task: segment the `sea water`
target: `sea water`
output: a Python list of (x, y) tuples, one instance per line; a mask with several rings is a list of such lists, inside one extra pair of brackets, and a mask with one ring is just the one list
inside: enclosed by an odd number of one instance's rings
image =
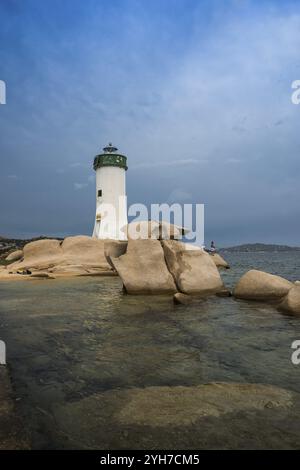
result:
[[(6, 341), (7, 361), (11, 374), (18, 406), (31, 433), (34, 448), (100, 448), (105, 437), (92, 423), (92, 418), (87, 415), (87, 400), (104, 391), (161, 386), (191, 386), (216, 381), (269, 384), (300, 392), (300, 367), (291, 364), (292, 342), (300, 338), (300, 317), (283, 315), (277, 311), (275, 306), (213, 296), (194, 305), (174, 306), (171, 296), (131, 296), (123, 293), (119, 277), (78, 277), (60, 280), (35, 280), (0, 283), (0, 339)], [(252, 268), (261, 269), (294, 281), (300, 278), (300, 251), (279, 253), (230, 253), (224, 254), (232, 269), (220, 271), (226, 286), (232, 288), (242, 274)], [(117, 448), (123, 444), (116, 428), (116, 438), (107, 445)], [(107, 409), (102, 411), (107, 418)], [(71, 407), (71, 414), (65, 411)]]

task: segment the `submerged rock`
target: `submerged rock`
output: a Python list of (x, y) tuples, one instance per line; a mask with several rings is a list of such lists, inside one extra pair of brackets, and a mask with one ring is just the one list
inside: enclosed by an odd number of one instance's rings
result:
[(2, 365), (0, 367), (0, 450), (9, 450), (30, 449), (30, 439), (28, 433), (28, 423), (24, 423), (21, 416), (18, 412), (14, 398), (9, 375), (8, 368)]
[(250, 270), (241, 277), (234, 289), (233, 295), (237, 298), (249, 300), (266, 301), (279, 300), (286, 295), (293, 286), (293, 283), (281, 277), (257, 270)]
[(172, 276), (168, 270), (165, 262), (163, 248), (158, 240), (133, 240), (129, 239), (126, 253), (117, 258), (110, 257), (111, 262), (122, 280), (126, 292), (130, 294), (150, 294), (171, 293), (176, 292), (176, 287)]
[(217, 268), (210, 255), (200, 248), (174, 240), (164, 240), (162, 244), (167, 265), (175, 280), (178, 290), (186, 294), (206, 294), (218, 292), (224, 288), (220, 275)]
[(181, 386), (169, 387), (149, 387), (142, 389), (133, 389), (129, 392), (130, 398), (117, 414), (117, 419), (122, 423), (153, 426), (181, 426), (191, 424), (198, 418), (209, 416), (219, 417), (224, 414), (249, 410), (263, 410), (267, 408), (290, 408), (293, 403), (293, 394), (287, 390), (268, 385), (240, 383), (210, 383), (188, 387)]
[(299, 448), (300, 443), (299, 430), (296, 424), (299, 419), (299, 395), (295, 392), (269, 385), (249, 383), (209, 383), (189, 386), (150, 386), (130, 388), (114, 389), (99, 392), (84, 398), (59, 404), (53, 411), (57, 428), (72, 442), (79, 447), (110, 449), (155, 449), (159, 448), (170, 449), (206, 449), (219, 448), (223, 449), (268, 448)]
[(288, 293), (279, 306), (279, 309), (282, 311), (293, 314), (300, 315), (300, 285), (296, 285), (290, 289)]

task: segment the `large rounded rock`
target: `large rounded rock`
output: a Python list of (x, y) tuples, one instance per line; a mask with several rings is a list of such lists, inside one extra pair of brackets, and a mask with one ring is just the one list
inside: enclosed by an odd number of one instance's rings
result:
[(237, 298), (249, 300), (266, 301), (279, 300), (286, 295), (293, 286), (293, 283), (281, 277), (257, 270), (251, 270), (244, 274), (238, 282), (234, 290), (233, 295)]
[(296, 285), (295, 287), (291, 288), (286, 296), (281, 303), (279, 307), (280, 310), (289, 313), (293, 314), (300, 315), (300, 285)]
[(19, 260), (23, 257), (23, 250), (16, 250), (8, 255), (5, 259), (6, 261), (13, 262)]
[(100, 267), (104, 270), (110, 269), (104, 254), (104, 245), (105, 241), (95, 238), (88, 236), (81, 236), (66, 237), (61, 246), (63, 259), (63, 264), (67, 264), (70, 265), (75, 264), (79, 264), (84, 265), (90, 267)]
[(186, 294), (203, 294), (214, 293), (224, 288), (220, 275), (217, 268), (210, 255), (198, 247), (174, 240), (163, 240), (162, 244), (167, 265), (175, 280), (178, 290)]
[(23, 249), (24, 257), (22, 262), (14, 265), (18, 269), (29, 269), (34, 268), (40, 270), (46, 269), (50, 266), (54, 265), (60, 261), (62, 256), (61, 247), (61, 243), (59, 240), (51, 239), (44, 239), (32, 242), (25, 245)]
[(112, 263), (122, 280), (126, 292), (130, 294), (150, 294), (173, 293), (177, 290), (172, 276), (168, 270), (165, 262), (163, 248), (158, 240), (133, 240), (129, 239), (126, 253), (117, 258), (110, 257)]

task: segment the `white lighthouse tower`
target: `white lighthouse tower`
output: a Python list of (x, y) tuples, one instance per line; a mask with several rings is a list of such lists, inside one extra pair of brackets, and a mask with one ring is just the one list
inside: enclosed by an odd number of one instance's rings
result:
[(93, 236), (100, 239), (105, 239), (126, 240), (126, 230), (121, 229), (128, 224), (127, 214), (126, 179), (127, 161), (127, 157), (118, 153), (118, 149), (110, 143), (107, 147), (103, 148), (103, 153), (96, 156), (94, 160), (94, 169), (96, 172), (96, 212)]

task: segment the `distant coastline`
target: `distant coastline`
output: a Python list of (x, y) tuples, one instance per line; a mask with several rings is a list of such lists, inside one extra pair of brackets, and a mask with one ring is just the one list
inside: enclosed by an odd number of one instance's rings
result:
[(230, 247), (222, 248), (218, 251), (225, 252), (237, 253), (242, 252), (281, 252), (300, 251), (300, 247), (294, 247), (286, 245), (272, 244), (255, 243), (252, 243), (248, 244), (243, 244), (235, 246)]

